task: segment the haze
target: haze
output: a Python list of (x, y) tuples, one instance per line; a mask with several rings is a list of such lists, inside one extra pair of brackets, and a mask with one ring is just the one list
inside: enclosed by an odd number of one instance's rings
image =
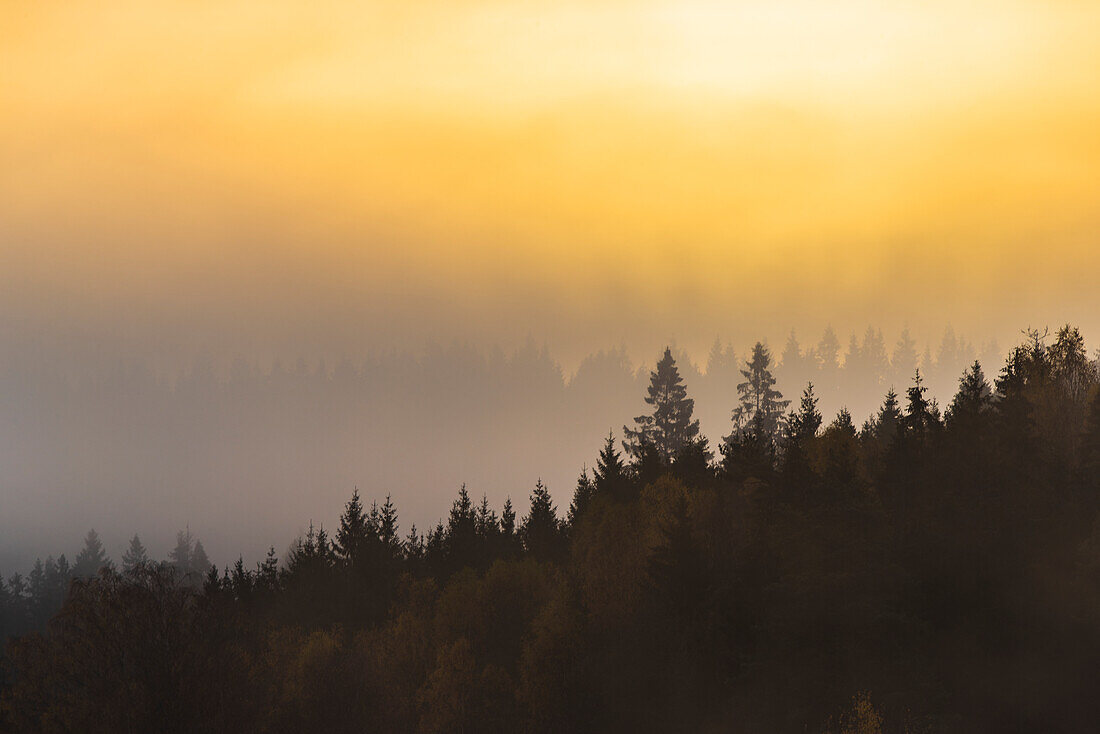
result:
[[(355, 484), (371, 498), (393, 492), (406, 529), (436, 521), (463, 480), (479, 496), (523, 498), (541, 475), (564, 505), (580, 465), (593, 462), (600, 438), (641, 412), (643, 387), (632, 371), (671, 342), (703, 369), (716, 336), (743, 354), (755, 339), (768, 340), (777, 358), (791, 327), (809, 347), (831, 323), (843, 343), (873, 324), (891, 349), (904, 327), (936, 358), (947, 326), (993, 360), (1028, 326), (1077, 324), (1094, 350), (1100, 330), (1100, 135), (1100, 7), (1086, 2), (586, 2), (104, 2), (76, 1), (0, 5), (0, 571), (22, 570), (34, 555), (75, 551), (87, 526), (99, 528), (113, 556), (136, 530), (158, 554), (188, 522), (218, 562), (284, 547), (312, 518), (330, 523)], [(712, 442), (720, 439), (736, 387), (710, 384), (699, 401)], [(588, 354), (621, 346), (598, 384), (616, 391), (565, 387)], [(278, 382), (283, 374), (323, 374), (316, 381)], [(340, 384), (335, 369), (346, 360), (355, 379)], [(958, 375), (942, 370), (941, 394)], [(502, 388), (508, 370), (524, 379)]]

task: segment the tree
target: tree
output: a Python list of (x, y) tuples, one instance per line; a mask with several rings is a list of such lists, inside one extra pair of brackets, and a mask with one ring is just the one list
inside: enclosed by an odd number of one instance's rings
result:
[(111, 561), (104, 552), (103, 545), (96, 531), (92, 528), (86, 536), (83, 549), (77, 554), (72, 571), (74, 578), (90, 578), (95, 576), (101, 568), (110, 567)]
[(595, 493), (596, 489), (585, 467), (580, 474), (568, 512), (565, 524), (571, 529), (575, 527), (588, 508)]
[(597, 494), (618, 499), (625, 499), (630, 491), (630, 483), (625, 466), (622, 461), (620, 453), (616, 450), (613, 433), (609, 431), (608, 436), (602, 449), (599, 454), (596, 467), (593, 473), (593, 481)]
[(803, 442), (815, 437), (823, 421), (823, 417), (817, 408), (818, 400), (814, 393), (814, 387), (811, 381), (803, 392), (798, 411), (792, 412), (786, 421), (786, 430), (788, 438), (788, 444)]
[(822, 435), (822, 444), (824, 451), (824, 477), (839, 484), (849, 484), (858, 475), (859, 449), (855, 427), (850, 413), (846, 408), (842, 408), (835, 419)]
[(972, 432), (979, 429), (978, 421), (989, 412), (992, 406), (992, 392), (982, 370), (980, 362), (976, 360), (964, 373), (959, 381), (959, 388), (946, 412), (947, 427)]
[(476, 513), (465, 484), (462, 484), (458, 496), (453, 503), (448, 520), (446, 535), (447, 555), (451, 570), (456, 571), (464, 567), (474, 565), (476, 561), (477, 536), (476, 527)]
[(899, 385), (918, 369), (918, 356), (916, 343), (912, 338), (907, 327), (902, 330), (899, 340), (895, 346), (891, 359), (891, 380), (894, 385)]
[(334, 549), (337, 555), (345, 564), (352, 565), (356, 563), (368, 540), (368, 519), (365, 512), (356, 487), (352, 496), (346, 504), (334, 541)]
[(395, 506), (389, 494), (387, 494), (384, 502), (378, 513), (377, 533), (388, 558), (394, 559), (400, 556), (402, 544), (398, 532), (398, 518)]
[(520, 535), (526, 550), (537, 559), (543, 561), (556, 559), (559, 553), (561, 536), (559, 522), (548, 490), (539, 478), (530, 497), (530, 509), (522, 524)]
[(177, 544), (169, 554), (169, 562), (180, 576), (186, 575), (191, 569), (191, 558), (194, 541), (189, 529), (177, 531)]
[(208, 572), (212, 565), (200, 540), (196, 540), (191, 553), (189, 561), (189, 569), (190, 573), (200, 577)]
[(668, 466), (683, 446), (699, 434), (699, 421), (693, 418), (694, 400), (689, 398), (670, 348), (666, 348), (663, 356), (650, 376), (650, 384), (645, 402), (654, 408), (652, 414), (634, 418), (636, 429), (624, 428), (624, 450), (636, 460), (641, 458), (644, 445), (648, 442), (653, 446), (664, 465)]
[(515, 523), (516, 517), (510, 498), (507, 496), (502, 510), (501, 521), (501, 531), (505, 539), (509, 540), (515, 535), (516, 529)]
[(905, 412), (901, 419), (901, 427), (904, 434), (911, 437), (920, 443), (925, 441), (939, 424), (934, 408), (934, 403), (930, 403), (925, 396), (927, 389), (923, 384), (920, 372), (918, 369), (914, 374), (914, 381), (907, 391), (907, 404)]
[(143, 566), (149, 562), (147, 552), (138, 535), (136, 533), (131, 539), (130, 543), (128, 548), (122, 557), (122, 567), (124, 572), (128, 574), (132, 573), (136, 569)]
[(752, 356), (741, 373), (746, 380), (737, 386), (739, 397), (739, 405), (734, 409), (732, 417), (734, 429), (725, 442), (730, 443), (735, 437), (744, 432), (749, 431), (760, 440), (774, 442), (778, 435), (784, 411), (790, 401), (782, 399), (782, 394), (774, 388), (775, 380), (769, 369), (771, 359), (768, 349), (760, 341), (753, 346)]
[(822, 424), (823, 418), (817, 407), (818, 403), (811, 381), (803, 392), (798, 411), (791, 412), (786, 421), (784, 446), (783, 467), (788, 477), (798, 482), (806, 481), (809, 467), (809, 448)]

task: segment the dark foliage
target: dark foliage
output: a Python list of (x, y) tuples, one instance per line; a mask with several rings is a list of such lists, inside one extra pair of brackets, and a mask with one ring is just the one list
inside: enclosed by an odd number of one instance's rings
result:
[[(918, 372), (902, 400), (890, 389), (877, 413), (858, 430), (847, 410), (824, 421), (811, 386), (786, 419), (760, 349), (749, 360), (739, 422), (716, 466), (705, 438), (684, 434), (672, 452), (641, 437), (628, 467), (609, 435), (591, 474), (582, 472), (564, 522), (540, 480), (521, 522), (508, 501), (500, 514), (461, 488), (445, 523), (403, 539), (392, 500), (368, 508), (353, 493), (334, 538), (313, 525), (280, 563), (273, 549), (256, 568), (198, 569), (200, 545), (183, 532), (168, 564), (152, 564), (136, 536), (117, 573), (90, 532), (76, 570), (61, 556), (0, 583), (0, 629), (10, 638), (0, 694), (0, 729), (20, 732), (699, 731), (989, 732), (1097, 730), (1100, 706), (1094, 690), (1100, 665), (1100, 383), (1075, 330), (1066, 327), (1049, 346), (1037, 332), (1012, 352), (992, 387), (977, 362), (966, 369), (944, 416), (927, 395)], [(881, 335), (871, 332), (847, 356), (885, 367)], [(819, 358), (837, 364), (836, 335), (818, 346)], [(903, 360), (913, 347), (902, 342), (895, 354)]]

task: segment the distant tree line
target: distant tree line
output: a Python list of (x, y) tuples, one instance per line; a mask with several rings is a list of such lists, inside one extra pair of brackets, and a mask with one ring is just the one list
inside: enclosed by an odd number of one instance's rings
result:
[[(943, 408), (931, 399), (918, 366), (902, 394), (887, 386), (879, 409), (858, 426), (846, 408), (826, 419), (813, 383), (794, 402), (777, 390), (770, 351), (758, 343), (742, 365), (728, 431), (714, 448), (700, 430), (693, 401), (670, 348), (650, 373), (645, 413), (605, 440), (592, 467), (581, 470), (568, 508), (557, 508), (542, 480), (535, 482), (521, 516), (508, 499), (499, 512), (461, 487), (446, 518), (427, 530), (402, 532), (392, 498), (367, 504), (354, 491), (333, 531), (311, 526), (282, 560), (273, 551), (256, 566), (209, 567), (197, 584), (194, 547), (165, 564), (149, 563), (136, 542), (120, 570), (109, 565), (92, 533), (81, 555), (99, 571), (74, 576), (60, 610), (41, 632), (27, 632), (9, 643), (0, 706), (0, 728), (15, 731), (501, 732), (620, 731), (1092, 731), (1100, 722), (1095, 683), (1100, 653), (1100, 375), (1077, 330), (1066, 325), (1052, 337), (1029, 331), (991, 381), (977, 359), (961, 371), (953, 397)], [(28, 591), (8, 592), (4, 609), (27, 604)]]

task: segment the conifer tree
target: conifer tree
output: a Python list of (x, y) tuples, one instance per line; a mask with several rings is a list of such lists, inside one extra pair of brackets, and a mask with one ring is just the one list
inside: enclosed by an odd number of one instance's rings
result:
[(732, 418), (734, 426), (733, 432), (726, 438), (727, 444), (743, 432), (750, 432), (760, 440), (767, 442), (775, 440), (778, 436), (784, 410), (790, 401), (782, 399), (782, 394), (774, 388), (775, 380), (770, 371), (771, 358), (768, 349), (758, 341), (754, 346), (751, 358), (741, 372), (745, 380), (737, 386), (739, 397), (739, 405), (734, 409)]
[(189, 572), (199, 577), (204, 576), (212, 565), (200, 540), (196, 540), (193, 547), (189, 561)]
[(177, 544), (169, 554), (169, 563), (176, 571), (181, 576), (185, 575), (191, 570), (191, 558), (194, 541), (189, 529), (177, 531)]
[(104, 552), (103, 545), (96, 531), (92, 528), (86, 536), (83, 549), (77, 555), (72, 571), (73, 575), (78, 578), (90, 578), (98, 574), (100, 569), (110, 565), (110, 561)]
[(823, 419), (817, 407), (818, 400), (814, 393), (814, 387), (811, 381), (803, 392), (798, 410), (791, 413), (787, 420), (786, 427), (788, 442), (801, 442), (813, 438), (822, 424)]
[(947, 410), (946, 419), (949, 427), (972, 431), (978, 428), (976, 422), (992, 408), (992, 393), (989, 385), (985, 378), (980, 362), (976, 361), (964, 372), (959, 381), (959, 388)]
[(122, 558), (123, 571), (127, 573), (132, 573), (140, 568), (149, 562), (147, 552), (138, 535), (136, 533), (131, 539), (129, 546)]
[(905, 412), (901, 419), (901, 426), (904, 433), (920, 442), (925, 441), (939, 424), (935, 402), (929, 402), (925, 395), (927, 388), (923, 386), (921, 375), (919, 370), (915, 372), (913, 385), (907, 391), (907, 404)]
[(560, 527), (548, 489), (539, 478), (530, 498), (531, 503), (529, 513), (525, 518), (520, 532), (525, 549), (538, 560), (551, 560), (557, 557), (560, 544)]
[(693, 418), (694, 400), (689, 398), (670, 348), (666, 348), (663, 356), (650, 376), (650, 384), (645, 402), (654, 408), (652, 414), (634, 418), (635, 430), (624, 426), (624, 450), (636, 460), (641, 459), (645, 443), (651, 444), (663, 464), (667, 467), (683, 446), (699, 434), (699, 421)]
[(459, 495), (454, 501), (450, 513), (446, 533), (447, 549), (449, 561), (452, 570), (457, 570), (475, 563), (477, 542), (476, 533), (476, 513), (465, 484), (461, 484)]
[(818, 403), (812, 381), (803, 392), (798, 410), (791, 412), (786, 421), (784, 446), (783, 467), (789, 478), (799, 482), (805, 481), (809, 472), (809, 461), (808, 452), (810, 444), (816, 436), (823, 419), (817, 407)]
[(597, 465), (593, 473), (593, 482), (597, 493), (617, 499), (625, 499), (629, 493), (630, 483), (625, 466), (618, 451), (616, 450), (613, 433), (610, 431), (603, 448), (598, 456)]
[(364, 513), (364, 509), (357, 488), (355, 488), (352, 496), (346, 504), (334, 541), (334, 549), (338, 557), (346, 564), (354, 564), (360, 557), (368, 540), (368, 518)]
[(918, 356), (916, 343), (912, 338), (906, 326), (902, 331), (891, 357), (890, 365), (891, 369), (891, 380), (894, 385), (901, 385), (918, 369)]
[(390, 559), (399, 557), (401, 550), (401, 542), (398, 532), (398, 519), (396, 509), (391, 497), (388, 493), (384, 502), (378, 513), (377, 530), (378, 537)]
[(844, 484), (851, 482), (857, 475), (859, 460), (859, 454), (856, 430), (850, 412), (843, 407), (822, 436), (825, 456), (825, 477), (837, 483)]
[(567, 515), (566, 524), (571, 529), (575, 527), (588, 508), (595, 493), (595, 486), (588, 474), (586, 466), (584, 467), (579, 477)]
[(506, 497), (501, 516), (501, 526), (502, 534), (507, 541), (515, 537), (516, 527), (515, 523), (516, 519), (516, 515), (511, 502), (510, 497)]
[(403, 549), (405, 558), (411, 561), (416, 562), (423, 558), (424, 548), (424, 540), (422, 535), (418, 533), (415, 524), (412, 524), (408, 533), (403, 543)]

